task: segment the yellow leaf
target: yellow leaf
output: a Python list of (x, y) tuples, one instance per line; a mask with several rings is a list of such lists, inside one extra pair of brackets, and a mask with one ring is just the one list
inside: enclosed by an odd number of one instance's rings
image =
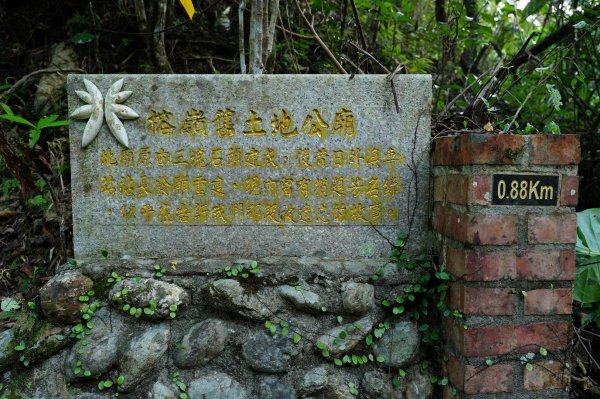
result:
[(179, 0), (182, 5), (187, 13), (190, 19), (191, 21), (195, 13), (195, 10), (192, 0)]

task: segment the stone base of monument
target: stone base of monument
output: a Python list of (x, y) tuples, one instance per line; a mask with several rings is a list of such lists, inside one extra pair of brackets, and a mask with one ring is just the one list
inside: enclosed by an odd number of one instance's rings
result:
[[(173, 260), (126, 257), (122, 259), (66, 266), (40, 291), (43, 311), (54, 324), (67, 326), (53, 333), (64, 337), (61, 345), (50, 346), (51, 338), (39, 343), (48, 359), (37, 365), (27, 377), (33, 382), (27, 396), (35, 398), (107, 398), (119, 393), (120, 397), (177, 398), (185, 391), (190, 398), (353, 398), (352, 387), (360, 387), (366, 398), (428, 398), (433, 392), (429, 371), (422, 368), (423, 355), (419, 353), (419, 333), (415, 324), (404, 317), (393, 319), (390, 329), (372, 353), (383, 355), (381, 367), (336, 367), (331, 359), (365, 353), (365, 338), (385, 319), (381, 299), (397, 295), (412, 277), (385, 259), (344, 261), (304, 257), (271, 257), (259, 260), (186, 258)], [(408, 372), (400, 388), (393, 388), (391, 382), (399, 366)], [(0, 367), (7, 371), (15, 360), (5, 356), (12, 351), (1, 351)], [(0, 346), (10, 348), (14, 338), (5, 332), (0, 338)], [(19, 378), (18, 372), (6, 371), (3, 380), (10, 381)], [(114, 382), (100, 390), (98, 384), (108, 380)], [(375, 281), (371, 278), (376, 272), (380, 277)], [(70, 336), (67, 323), (73, 325)]]

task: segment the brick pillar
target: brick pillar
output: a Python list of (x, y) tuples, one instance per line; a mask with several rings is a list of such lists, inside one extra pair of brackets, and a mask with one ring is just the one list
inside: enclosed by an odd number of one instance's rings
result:
[[(463, 318), (445, 320), (443, 325), (447, 357), (444, 361), (444, 370), (451, 384), (462, 398), (552, 398), (567, 397), (564, 389), (569, 383), (568, 372), (565, 368), (566, 351), (571, 341), (571, 326), (572, 282), (575, 273), (576, 205), (578, 193), (577, 165), (580, 158), (579, 140), (575, 135), (538, 135), (534, 136), (467, 134), (436, 139), (433, 145), (434, 203), (432, 226), (441, 241), (442, 263), (454, 278), (447, 295), (447, 304), (463, 313)], [(540, 175), (552, 176), (557, 187), (549, 188), (551, 184), (535, 184)], [(500, 198), (514, 198), (516, 203), (530, 200), (538, 204), (498, 204)], [(519, 360), (529, 352), (535, 354), (528, 367)], [(529, 181), (514, 187), (511, 178)], [(550, 199), (542, 207), (536, 197)], [(500, 182), (494, 199), (494, 179)], [(540, 355), (540, 346), (547, 350), (547, 356)], [(451, 397), (451, 388), (446, 388), (445, 397)], [(523, 173), (531, 176), (509, 177)]]

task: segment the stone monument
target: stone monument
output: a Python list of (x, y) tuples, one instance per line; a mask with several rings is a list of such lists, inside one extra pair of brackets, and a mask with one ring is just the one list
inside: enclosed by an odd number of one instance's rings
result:
[(74, 120), (70, 128), (75, 257), (95, 258), (105, 251), (112, 255), (157, 256), (210, 256), (233, 255), (252, 257), (275, 255), (301, 256), (306, 255), (336, 258), (386, 257), (398, 232), (410, 230), (417, 243), (426, 239), (431, 80), (429, 75), (396, 75), (393, 83), (384, 75), (333, 76), (237, 75), (69, 75), (69, 111)]

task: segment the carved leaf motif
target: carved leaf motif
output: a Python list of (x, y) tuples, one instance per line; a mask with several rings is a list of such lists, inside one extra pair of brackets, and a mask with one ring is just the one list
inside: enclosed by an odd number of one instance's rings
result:
[(95, 139), (99, 132), (103, 121), (103, 99), (100, 90), (90, 81), (84, 78), (84, 84), (91, 99), (90, 106), (91, 104), (91, 109), (90, 116), (84, 130), (82, 141), (82, 147), (86, 147), (88, 145)]
[(120, 91), (125, 80), (120, 79), (113, 83), (109, 89), (104, 99), (100, 91), (95, 84), (84, 78), (83, 80), (87, 91), (76, 91), (77, 96), (87, 104), (78, 108), (69, 116), (74, 119), (89, 119), (84, 130), (82, 141), (82, 148), (90, 144), (97, 136), (101, 128), (103, 121), (105, 120), (111, 132), (118, 142), (128, 148), (128, 137), (124, 126), (118, 117), (129, 120), (139, 118), (139, 116), (134, 110), (127, 106), (119, 104), (131, 97), (132, 91)]

